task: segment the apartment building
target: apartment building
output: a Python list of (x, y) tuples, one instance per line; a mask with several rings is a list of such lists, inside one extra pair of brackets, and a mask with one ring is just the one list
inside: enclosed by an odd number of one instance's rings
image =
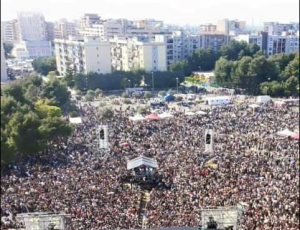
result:
[(130, 71), (136, 69), (143, 69), (148, 72), (157, 71), (167, 71), (167, 58), (166, 54), (167, 52), (166, 43), (161, 41), (154, 41), (149, 38), (144, 38), (140, 37), (136, 38), (120, 37), (116, 37), (110, 40), (111, 49), (112, 65), (114, 70)]
[(223, 33), (227, 35), (237, 35), (245, 31), (246, 27), (246, 22), (244, 21), (232, 20), (225, 19), (218, 21), (217, 30), (218, 32)]
[(222, 33), (214, 32), (210, 32), (212, 33), (207, 32), (205, 33), (201, 33), (200, 36), (200, 43), (199, 47), (202, 49), (212, 49), (215, 51), (213, 52), (218, 52), (221, 48), (222, 46), (227, 45), (228, 45), (231, 39), (231, 36)]
[(299, 31), (297, 35), (288, 35), (284, 34), (280, 35), (269, 35), (268, 38), (268, 44), (267, 55), (270, 56), (281, 53), (294, 53), (299, 52)]
[(217, 30), (217, 25), (211, 24), (202, 24), (204, 25), (200, 25), (200, 32), (216, 32)]
[(55, 37), (55, 24), (52, 22), (46, 22), (47, 38), (48, 41), (54, 41)]
[(57, 69), (63, 77), (64, 76), (68, 67), (68, 66), (72, 66), (76, 73), (82, 73), (87, 74), (93, 72), (103, 74), (111, 73), (112, 70), (111, 65), (111, 55), (110, 46), (109, 42), (105, 42), (98, 38), (91, 38), (87, 37), (83, 38), (75, 37), (69, 37), (69, 40), (63, 39), (55, 39), (55, 53), (56, 55)]
[(7, 21), (4, 22), (1, 22), (1, 40), (4, 42), (10, 42), (12, 43), (20, 41), (20, 35), (19, 24), (17, 19), (13, 20)]
[(299, 23), (289, 23), (287, 24), (275, 22), (265, 22), (264, 25), (264, 31), (268, 33), (270, 35), (282, 35), (282, 33), (286, 32), (297, 33), (298, 30), (299, 32)]
[(1, 82), (3, 82), (7, 81), (8, 77), (7, 76), (7, 70), (6, 66), (5, 57), (3, 45), (3, 43), (1, 40)]
[(46, 41), (47, 39), (47, 27), (45, 19), (43, 15), (39, 13), (27, 12), (20, 12), (22, 13), (18, 13), (18, 17), (20, 30), (20, 34), (21, 40), (26, 41)]
[(80, 23), (80, 29), (83, 30), (88, 27), (90, 27), (95, 24), (100, 24), (101, 20), (101, 17), (97, 14), (83, 14), (85, 15), (81, 18)]
[(79, 29), (76, 23), (74, 22), (70, 22), (66, 19), (62, 19), (60, 20), (54, 24), (54, 38), (57, 39), (68, 39), (70, 35), (71, 36), (78, 36), (79, 34), (78, 29)]

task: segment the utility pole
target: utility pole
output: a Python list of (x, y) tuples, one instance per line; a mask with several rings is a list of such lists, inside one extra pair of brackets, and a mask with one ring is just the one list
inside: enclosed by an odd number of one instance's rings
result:
[(176, 78), (177, 82), (177, 94), (179, 94), (179, 78)]

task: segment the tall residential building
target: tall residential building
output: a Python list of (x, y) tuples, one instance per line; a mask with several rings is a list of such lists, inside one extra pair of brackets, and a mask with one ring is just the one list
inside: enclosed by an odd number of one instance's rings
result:
[(57, 65), (57, 69), (63, 77), (64, 76), (69, 65), (70, 66), (73, 67), (76, 73), (83, 73), (87, 74), (93, 72), (103, 74), (111, 73), (111, 53), (110, 46), (109, 42), (105, 42), (98, 38), (89, 38), (87, 37), (83, 39), (70, 36), (68, 40), (62, 39), (55, 39), (55, 49)]
[(46, 40), (50, 41), (54, 41), (55, 37), (55, 24), (52, 22), (46, 22), (47, 35), (47, 39)]
[(20, 41), (20, 37), (19, 24), (17, 19), (13, 20), (7, 21), (4, 22), (1, 22), (1, 40), (5, 42), (10, 42), (12, 43)]
[(217, 27), (217, 31), (228, 35), (230, 34), (232, 35), (236, 35), (245, 31), (246, 27), (246, 22), (244, 21), (232, 20), (224, 19), (219, 21)]
[(18, 13), (19, 24), (20, 28), (21, 40), (26, 41), (46, 41), (47, 39), (47, 25), (44, 17), (43, 14), (30, 12), (22, 12)]
[(217, 31), (217, 25), (211, 24), (202, 24), (204, 25), (200, 25), (200, 32), (213, 32)]
[(268, 56), (270, 56), (281, 53), (294, 53), (299, 52), (299, 33), (298, 31), (297, 35), (284, 35), (286, 34), (280, 35), (269, 35), (268, 38), (268, 47), (267, 52)]
[(203, 49), (212, 49), (216, 52), (220, 50), (222, 46), (227, 45), (228, 45), (231, 39), (232, 38), (228, 35), (221, 33), (213, 32), (211, 33), (201, 33), (200, 36), (200, 48)]
[(80, 25), (80, 29), (83, 30), (88, 27), (90, 27), (95, 24), (99, 24), (101, 21), (101, 17), (97, 14), (83, 14), (85, 15), (81, 18)]
[(2, 40), (1, 42), (1, 82), (3, 82), (7, 81), (8, 77), (7, 79), (7, 71), (5, 59), (3, 44)]
[(54, 35), (55, 39), (68, 39), (70, 35), (74, 37), (78, 35), (78, 30), (77, 26), (75, 22), (70, 22), (66, 19), (61, 19), (61, 20), (55, 23), (54, 32), (55, 33)]
[(298, 30), (299, 32), (299, 23), (292, 23), (286, 24), (275, 22), (265, 22), (264, 25), (264, 30), (266, 33), (267, 31), (269, 35), (282, 35), (283, 32), (288, 32), (297, 33)]
[(112, 65), (115, 70), (119, 70), (128, 71), (136, 69), (143, 69), (148, 72), (157, 71), (167, 71), (167, 50), (165, 42), (153, 41), (149, 38), (136, 38), (116, 37), (110, 40), (111, 49)]

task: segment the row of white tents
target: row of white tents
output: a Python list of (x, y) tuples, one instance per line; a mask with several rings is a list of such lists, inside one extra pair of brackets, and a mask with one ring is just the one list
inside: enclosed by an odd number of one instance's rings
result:
[[(149, 120), (153, 120), (166, 119), (174, 118), (174, 115), (173, 115), (169, 113), (165, 112), (161, 114), (152, 114), (148, 116), (145, 117), (140, 114), (135, 115), (134, 117), (130, 117), (129, 119), (134, 122)], [(208, 114), (207, 113), (203, 111), (193, 112), (189, 111), (184, 113), (186, 114), (184, 115), (189, 116), (204, 115)]]

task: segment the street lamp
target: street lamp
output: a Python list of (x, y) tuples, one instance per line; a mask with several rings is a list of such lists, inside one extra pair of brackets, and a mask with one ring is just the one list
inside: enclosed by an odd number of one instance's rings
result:
[(131, 86), (131, 80), (129, 80), (129, 89)]
[(177, 82), (177, 94), (179, 94), (179, 78), (176, 78)]
[(199, 66), (199, 70), (201, 73), (201, 66)]

